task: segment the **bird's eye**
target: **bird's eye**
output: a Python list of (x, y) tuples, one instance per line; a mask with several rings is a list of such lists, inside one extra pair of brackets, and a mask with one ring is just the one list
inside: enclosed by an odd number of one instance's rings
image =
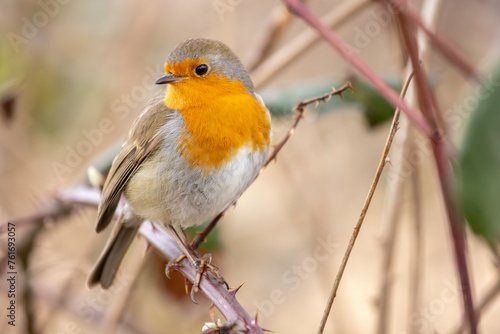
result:
[(198, 66), (197, 66), (195, 70), (196, 75), (201, 76), (205, 75), (208, 71), (209, 68), (207, 64), (202, 64)]

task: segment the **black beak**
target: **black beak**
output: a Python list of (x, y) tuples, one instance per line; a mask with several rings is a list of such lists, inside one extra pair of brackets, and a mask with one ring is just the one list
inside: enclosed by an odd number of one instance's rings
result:
[(169, 73), (165, 75), (156, 80), (155, 84), (167, 84), (171, 83), (178, 82), (184, 79), (184, 77), (178, 77), (171, 73)]

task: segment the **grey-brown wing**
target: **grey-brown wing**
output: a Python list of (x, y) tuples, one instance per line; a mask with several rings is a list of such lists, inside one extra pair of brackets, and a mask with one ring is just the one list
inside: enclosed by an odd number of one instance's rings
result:
[(136, 120), (120, 152), (114, 160), (111, 168), (103, 188), (102, 199), (98, 208), (96, 228), (97, 233), (104, 230), (109, 224), (113, 217), (115, 211), (120, 199), (121, 194), (128, 181), (138, 169), (147, 156), (157, 148), (161, 140), (159, 133), (160, 127), (166, 123), (171, 112), (163, 103), (162, 98), (156, 96), (146, 108), (145, 112)]

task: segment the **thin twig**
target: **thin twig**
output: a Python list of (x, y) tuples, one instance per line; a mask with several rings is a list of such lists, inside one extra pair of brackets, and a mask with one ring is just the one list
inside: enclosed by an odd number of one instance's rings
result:
[(296, 114), (294, 118), (294, 122), (283, 139), (279, 143), (274, 146), (274, 150), (269, 156), (267, 160), (259, 173), (262, 173), (264, 169), (268, 166), (270, 162), (276, 159), (277, 155), (281, 150), (286, 143), (293, 135), (298, 124), (303, 117), (306, 109), (307, 105), (315, 103), (316, 104), (322, 101), (329, 101), (332, 96), (338, 95), (342, 98), (342, 93), (348, 89), (353, 90), (351, 83), (348, 82), (341, 87), (341, 88), (337, 90), (333, 89), (332, 92), (327, 93), (320, 96), (303, 101), (300, 101), (294, 109), (296, 110)]
[(398, 95), (395, 91), (391, 88), (363, 61), (334, 33), (327, 27), (304, 5), (297, 0), (281, 0), (289, 6), (294, 13), (300, 17), (318, 32), (323, 38), (326, 41), (336, 49), (338, 53), (365, 77), (389, 103), (396, 107), (401, 109), (418, 129), (429, 136), (432, 135), (432, 129), (425, 119), (415, 110), (406, 104)]
[[(400, 110), (396, 108), (387, 139), (373, 180), (368, 194), (348, 245), (337, 274), (326, 306), (324, 311), (318, 331), (318, 334), (322, 334), (326, 325), (330, 311), (337, 293), (341, 280), (351, 253), (367, 212), (384, 167), (387, 161), (387, 157), (394, 137), (398, 129)], [(412, 76), (411, 74), (406, 82), (401, 95), (405, 94)]]
[[(276, 51), (258, 66), (255, 70), (251, 71), (252, 79), (256, 88), (261, 88), (281, 70), (306, 51), (310, 49), (316, 43), (321, 40), (320, 36), (311, 28), (307, 28), (278, 50)], [(344, 1), (335, 6), (331, 11), (321, 18), (321, 21), (331, 28), (337, 28), (347, 21), (353, 16), (359, 13), (364, 8), (371, 4), (372, 0), (351, 0)]]
[[(410, 286), (409, 297), (408, 320), (414, 314), (416, 314), (421, 297), (421, 291), (423, 272), (423, 257), (424, 253), (423, 246), (423, 222), (421, 209), (422, 207), (422, 198), (419, 166), (415, 166), (411, 179), (412, 187), (411, 186), (414, 212), (413, 233), (413, 246), (414, 250), (410, 265)], [(434, 30), (441, 10), (442, 4), (442, 0), (426, 0), (422, 3), (421, 10), (421, 15), (424, 24)], [(429, 39), (424, 37), (424, 32), (419, 31), (417, 37), (417, 44), (419, 48), (419, 56), (420, 60), (423, 64), (427, 64), (430, 49), (429, 44)], [(409, 333), (415, 333), (421, 332), (413, 322), (409, 322)], [(411, 93), (410, 105), (416, 106), (417, 102), (415, 88)], [(412, 140), (412, 152), (415, 148), (415, 142)], [(440, 124), (441, 128), (444, 128), (444, 124)], [(412, 130), (409, 135), (413, 134)]]
[[(353, 89), (350, 82), (346, 82), (339, 90), (334, 89), (330, 92), (314, 98), (309, 99), (305, 101), (299, 101), (298, 105), (295, 107), (296, 113), (294, 120), (290, 128), (287, 132), (282, 140), (278, 144), (274, 145), (274, 149), (269, 155), (265, 163), (259, 172), (256, 178), (261, 174), (271, 161), (275, 160), (278, 154), (286, 143), (293, 135), (298, 124), (303, 117), (307, 105), (314, 103), (318, 103), (322, 101), (328, 101), (332, 97), (336, 95), (341, 97), (343, 92), (348, 89)], [(195, 249), (204, 241), (206, 237), (225, 213), (228, 210), (226, 210), (213, 219), (209, 225), (201, 232), (197, 236), (191, 243), (191, 247)]]
[[(381, 281), (380, 296), (378, 300), (379, 318), (377, 332), (380, 334), (388, 333), (388, 319), (389, 305), (391, 297), (392, 268), (395, 239), (400, 225), (398, 220), (400, 211), (404, 185), (404, 180), (398, 178), (397, 183), (388, 188), (389, 193), (387, 197), (388, 207), (387, 211), (388, 213), (386, 220), (385, 218), (387, 235), (383, 241), (384, 250), (382, 271), (383, 277)], [(406, 156), (408, 151), (408, 128), (404, 128), (405, 132), (403, 135), (400, 151), (400, 159)], [(414, 73), (408, 70), (408, 74), (401, 95), (403, 98), (405, 96)], [(397, 161), (395, 174), (398, 175), (401, 171), (403, 164)]]
[(193, 249), (197, 249), (202, 242), (204, 241), (210, 232), (224, 215), (226, 211), (223, 211), (216, 216), (204, 230), (199, 233), (198, 234), (193, 240), (190, 244), (191, 248)]
[[(396, 175), (394, 182), (388, 189), (386, 198), (388, 211), (386, 232), (387, 236), (384, 240), (384, 249), (381, 286), (378, 301), (379, 320), (378, 325), (378, 333), (383, 334), (388, 332), (392, 286), (392, 267), (394, 255), (394, 246), (397, 230), (399, 225), (397, 218), (399, 214), (403, 189), (406, 179), (401, 177), (403, 162), (413, 148), (412, 136), (413, 132), (407, 119), (403, 117), (398, 137), (400, 141), (394, 144), (393, 155), (396, 154), (394, 175)], [(418, 166), (414, 166), (415, 170), (412, 174), (412, 189), (415, 217), (415, 233), (413, 233), (415, 251), (412, 255), (409, 298), (409, 315), (416, 313), (419, 298), (422, 256), (421, 231), (421, 218), (420, 187), (418, 175)], [(440, 0), (425, 0), (422, 6), (422, 13), (428, 25), (433, 26), (437, 16)], [(429, 49), (428, 39), (423, 38), (423, 33), (418, 34), (419, 57), (424, 62)], [(409, 91), (406, 99), (411, 107), (417, 107), (417, 102), (414, 85)], [(406, 64), (405, 77), (412, 73), (412, 63), (405, 57)], [(413, 334), (415, 328), (411, 327), (409, 331)]]

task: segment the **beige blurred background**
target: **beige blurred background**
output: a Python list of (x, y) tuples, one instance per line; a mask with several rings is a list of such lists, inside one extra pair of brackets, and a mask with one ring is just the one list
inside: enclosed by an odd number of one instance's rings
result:
[[(247, 65), (272, 20), (271, 13), (282, 6), (279, 1), (220, 0), (214, 1), (20, 1), (0, 2), (0, 94), (16, 96), (13, 114), (0, 116), (0, 216), (2, 224), (12, 218), (32, 214), (60, 189), (82, 185), (89, 165), (110, 159), (130, 125), (157, 88), (152, 84), (162, 73), (165, 56), (179, 42), (191, 37), (210, 37), (226, 42)], [(345, 106), (333, 112), (318, 114), (312, 108), (278, 158), (248, 190), (218, 226), (219, 246), (213, 258), (232, 288), (245, 282), (237, 298), (251, 315), (259, 308), (259, 324), (277, 333), (313, 333), (317, 330), (332, 283), (371, 183), (389, 128), (388, 124), (369, 129), (358, 106)], [(84, 284), (87, 273), (107, 238), (94, 232), (95, 209), (82, 208), (69, 218), (44, 222), (43, 229), (36, 234), (26, 274), (19, 275), (18, 290), (28, 283), (32, 292), (34, 325), (39, 333), (97, 333), (115, 314), (125, 289), (121, 283), (112, 291), (87, 290)], [(422, 287), (416, 314), (409, 315), (410, 267), (413, 250), (414, 203), (410, 184), (405, 189), (396, 241), (394, 271), (391, 277), (393, 296), (389, 333), (450, 333), (458, 326), (462, 309), (448, 231), (431, 158), (426, 155), (419, 166), (424, 264), (419, 276)], [(379, 314), (377, 304), (382, 276), (382, 257), (386, 226), (387, 169), (382, 177), (341, 284), (326, 330), (327, 333), (375, 333)], [(199, 293), (197, 306), (184, 295), (181, 277), (171, 281), (163, 278), (164, 262), (151, 251), (114, 332), (119, 333), (198, 333), (210, 319), (207, 299)], [(443, 0), (436, 30), (458, 47), (480, 70), (486, 70), (498, 57), (500, 48), (500, 4), (493, 0)], [(318, 82), (341, 83), (355, 73), (325, 42), (318, 42), (258, 89), (264, 94)], [(401, 78), (403, 63), (396, 31), (391, 23), (369, 38), (369, 43), (360, 50), (359, 56), (384, 77)], [(433, 51), (429, 59), (429, 70), (434, 79), (441, 109), (445, 111), (462, 102), (474, 88), (449, 62)], [(471, 234), (469, 251), (476, 301), (499, 279), (486, 246)], [(352, 46), (380, 8), (371, 3), (335, 31)], [(0, 333), (26, 333), (27, 316), (23, 310), (24, 300), (18, 299), (17, 327), (8, 326), (4, 313), (8, 302), (6, 290), (0, 291)], [(496, 300), (481, 314), (481, 333), (499, 332), (500, 301)], [(286, 47), (307, 25), (293, 17), (270, 52)], [(125, 282), (130, 281), (131, 264), (144, 252), (144, 241), (139, 239), (123, 267)], [(343, 1), (309, 1), (310, 7), (320, 16), (342, 5)], [(279, 141), (291, 123), (291, 117), (274, 121), (273, 142)], [(18, 241), (33, 231), (33, 225), (17, 229)], [(458, 144), (465, 121), (452, 134)], [(2, 234), (0, 255), (4, 253), (6, 237)], [(98, 132), (90, 146), (88, 135)], [(3, 278), (0, 285), (5, 290), (7, 284)], [(328, 106), (339, 103), (334, 97)]]

